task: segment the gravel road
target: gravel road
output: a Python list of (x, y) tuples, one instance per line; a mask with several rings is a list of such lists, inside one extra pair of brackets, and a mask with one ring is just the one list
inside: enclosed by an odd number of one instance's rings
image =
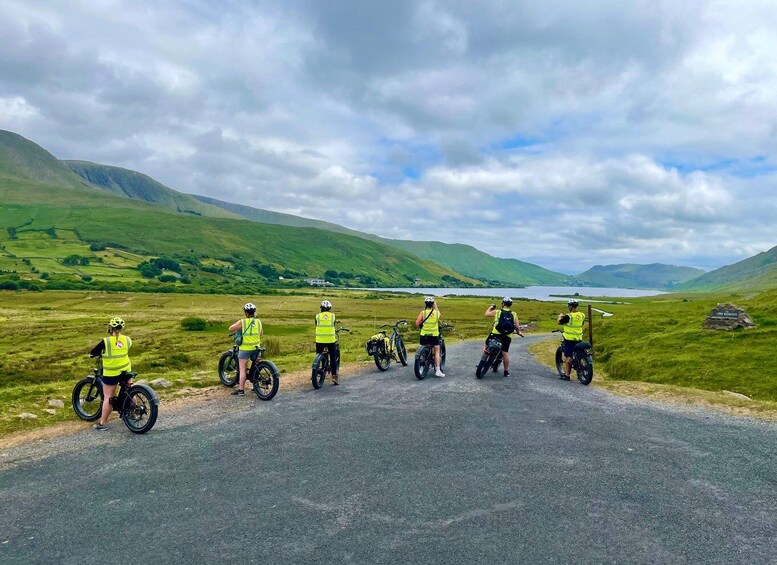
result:
[(473, 376), (481, 344), (472, 342), (450, 345), (447, 378), (416, 380), (410, 367), (392, 366), (388, 373), (371, 372), (316, 391), (281, 391), (272, 402), (222, 395), (173, 411), (162, 405), (158, 425), (146, 436), (133, 436), (115, 419), (109, 432), (86, 431), (0, 451), (0, 563), (101, 563), (113, 562), (188, 563), (213, 562), (260, 563), (773, 563), (777, 562), (777, 475), (775, 468), (777, 425), (700, 409), (688, 410), (613, 396), (594, 388), (557, 380), (551, 371), (535, 363), (524, 347), (536, 337), (514, 342), (512, 376), (491, 375), (480, 381)]

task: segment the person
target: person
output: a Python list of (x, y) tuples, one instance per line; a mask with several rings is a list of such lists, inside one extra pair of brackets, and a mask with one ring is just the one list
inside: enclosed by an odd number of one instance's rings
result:
[(495, 318), (494, 324), (489, 335), (485, 340), (484, 349), (484, 354), (488, 346), (488, 341), (493, 338), (497, 338), (501, 343), (501, 347), (503, 363), (503, 373), (504, 377), (509, 377), (509, 350), (513, 333), (521, 336), (519, 319), (516, 312), (511, 309), (513, 301), (510, 297), (503, 297), (501, 308), (497, 309), (495, 304), (490, 305), (485, 312), (485, 317), (491, 317)]
[(316, 354), (321, 353), (325, 350), (328, 351), (332, 373), (332, 380), (334, 385), (339, 385), (338, 366), (337, 360), (339, 356), (336, 330), (335, 329), (335, 314), (331, 312), (332, 308), (331, 302), (327, 300), (323, 300), (320, 305), (320, 311), (315, 317), (315, 336)]
[(433, 297), (427, 296), (424, 300), (424, 308), (419, 314), (416, 320), (416, 326), (421, 328), (420, 335), (420, 345), (426, 345), (432, 347), (434, 353), (435, 365), (435, 376), (441, 378), (445, 376), (440, 367), (440, 336), (439, 323), (441, 314)]
[(244, 310), (245, 318), (240, 319), (229, 327), (229, 331), (235, 331), (239, 329), (242, 331), (242, 342), (238, 348), (239, 380), (238, 389), (230, 394), (234, 396), (245, 396), (246, 369), (248, 360), (252, 359), (256, 360), (260, 346), (261, 338), (263, 334), (262, 323), (256, 316), (256, 306), (249, 302), (244, 305)]
[(558, 324), (564, 326), (563, 333), (564, 376), (558, 377), (563, 380), (570, 380), (572, 365), (572, 358), (575, 345), (581, 341), (583, 337), (583, 329), (585, 318), (585, 314), (577, 311), (579, 304), (576, 299), (570, 299), (567, 304), (569, 312), (568, 314), (563, 313), (558, 315)]
[(132, 382), (129, 374), (131, 370), (131, 362), (129, 356), (129, 351), (132, 345), (131, 337), (121, 334), (126, 322), (120, 317), (113, 317), (108, 324), (108, 336), (102, 339), (90, 352), (90, 357), (102, 357), (103, 374), (102, 379), (103, 400), (100, 419), (93, 427), (95, 430), (104, 431), (108, 429), (107, 422), (112, 410), (111, 400), (119, 383), (124, 382), (131, 386)]

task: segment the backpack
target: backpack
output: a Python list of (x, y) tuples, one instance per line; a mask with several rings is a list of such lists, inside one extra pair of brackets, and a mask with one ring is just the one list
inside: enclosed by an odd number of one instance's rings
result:
[(501, 334), (507, 335), (513, 333), (516, 328), (512, 310), (500, 310), (499, 320), (494, 328)]

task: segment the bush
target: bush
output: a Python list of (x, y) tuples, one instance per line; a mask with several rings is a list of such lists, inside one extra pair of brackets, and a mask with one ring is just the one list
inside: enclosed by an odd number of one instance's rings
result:
[(161, 282), (175, 282), (179, 279), (173, 275), (162, 275), (157, 278)]
[(270, 337), (266, 337), (261, 340), (261, 346), (267, 349), (263, 355), (265, 357), (269, 358), (280, 355), (280, 344), (279, 340)]
[(93, 279), (93, 277), (89, 275), (84, 275), (80, 278), (85, 282), (91, 282)]
[(197, 317), (186, 317), (181, 322), (181, 327), (186, 331), (204, 331), (207, 327), (207, 322), (205, 319)]
[(0, 283), (0, 290), (18, 290), (19, 286), (17, 282), (11, 281), (3, 281), (1, 282)]
[(92, 243), (90, 246), (90, 250), (93, 251), (102, 251), (106, 250), (106, 246), (102, 244), (98, 243)]

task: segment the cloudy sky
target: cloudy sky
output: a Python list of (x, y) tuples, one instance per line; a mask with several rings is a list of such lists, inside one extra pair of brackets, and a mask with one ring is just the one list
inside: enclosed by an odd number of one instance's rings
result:
[(61, 158), (87, 160), (139, 170), (176, 189), (258, 207), (327, 220), (382, 236), (468, 243), (497, 256), (514, 257), (567, 273), (580, 272), (594, 264), (666, 262), (711, 269), (777, 246), (773, 223), (777, 215), (777, 10), (773, 1), (717, 1), (415, 0), (177, 0), (0, 0), (0, 126), (28, 137)]

